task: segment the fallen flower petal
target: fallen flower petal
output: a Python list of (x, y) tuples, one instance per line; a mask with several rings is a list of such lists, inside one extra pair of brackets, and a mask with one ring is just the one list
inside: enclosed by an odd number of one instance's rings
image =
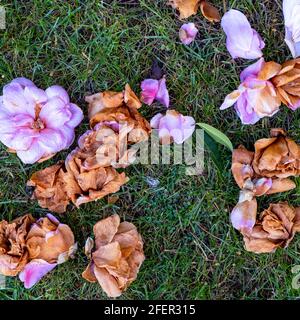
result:
[(187, 45), (191, 44), (194, 40), (198, 32), (198, 30), (195, 25), (194, 23), (188, 23), (183, 25), (182, 25), (179, 31), (179, 37), (181, 41), (183, 44)]
[(30, 289), (32, 287), (38, 282), (48, 273), (54, 269), (57, 265), (56, 263), (49, 263), (41, 259), (34, 259), (28, 263), (19, 275), (19, 279), (23, 282), (26, 289)]
[(29, 163), (40, 162), (50, 158), (58, 152), (69, 147), (72, 143), (74, 138), (74, 128), (80, 123), (83, 118), (82, 111), (77, 105), (70, 103), (69, 97), (66, 91), (60, 86), (54, 86), (50, 87), (44, 91), (36, 87), (30, 80), (23, 78), (18, 78), (3, 87), (3, 96), (0, 97), (0, 141), (8, 147), (10, 152), (15, 152), (24, 163)]
[(254, 59), (259, 58), (263, 56), (262, 50), (265, 46), (265, 44), (259, 35), (251, 26), (244, 14), (237, 10), (231, 9), (222, 17), (221, 25), (227, 37), (226, 43), (227, 49), (231, 55), (233, 59), (237, 58)]
[(202, 0), (200, 3), (200, 8), (203, 15), (208, 21), (213, 22), (219, 22), (221, 19), (220, 13), (219, 13), (218, 9), (211, 5), (208, 1)]
[[(95, 249), (92, 255), (92, 260), (82, 275), (87, 281), (93, 282), (97, 281), (105, 292), (109, 297), (117, 297), (121, 295), (136, 278), (141, 265), (145, 259), (143, 251), (143, 241), (135, 226), (131, 223), (125, 222), (120, 223), (120, 217), (116, 214), (105, 219), (101, 220), (94, 226), (95, 242)], [(89, 247), (88, 254), (91, 251)], [(88, 246), (90, 247), (90, 241)]]
[(298, 57), (300, 54), (300, 26), (299, 22), (300, 16), (300, 1), (298, 0), (283, 0), (283, 5), (282, 3), (283, 8), (285, 28), (285, 41), (289, 48), (294, 58)]
[(165, 77), (164, 77), (159, 80), (153, 79), (145, 79), (141, 84), (141, 88), (142, 90), (141, 95), (141, 99), (145, 104), (150, 105), (156, 100), (166, 107), (168, 108), (169, 106), (169, 94), (166, 85), (166, 81)]
[(179, 18), (182, 19), (184, 19), (196, 14), (198, 10), (199, 6), (201, 0), (169, 0), (168, 4), (172, 6), (173, 8), (178, 10), (180, 14)]
[(192, 117), (188, 116), (184, 116), (178, 112), (174, 110), (168, 110), (164, 116), (158, 114), (152, 118), (150, 124), (153, 128), (158, 130), (159, 137), (162, 144), (169, 144), (174, 141), (177, 144), (181, 144), (190, 137), (193, 133), (195, 129), (195, 121)]

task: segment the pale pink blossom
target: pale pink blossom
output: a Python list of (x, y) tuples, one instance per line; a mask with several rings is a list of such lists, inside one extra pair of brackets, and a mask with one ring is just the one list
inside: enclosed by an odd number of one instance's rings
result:
[(280, 100), (277, 96), (274, 86), (269, 80), (271, 78), (280, 70), (280, 65), (273, 62), (266, 63), (262, 57), (260, 60), (246, 68), (241, 74), (240, 77), (241, 83), (237, 90), (226, 96), (225, 100), (219, 109), (223, 110), (235, 105), (235, 109), (243, 124), (254, 124), (263, 117), (270, 117), (279, 111), (280, 104), (281, 104)]
[(284, 0), (283, 3), (283, 8), (285, 27), (285, 41), (289, 48), (291, 52), (293, 57), (295, 58), (300, 56), (300, 0)]
[(164, 77), (159, 80), (153, 79), (145, 79), (141, 84), (142, 93), (141, 94), (141, 99), (145, 104), (150, 105), (156, 100), (166, 107), (168, 108), (169, 106), (169, 94), (166, 85), (166, 81), (165, 77)]
[(165, 115), (158, 113), (152, 118), (150, 123), (151, 127), (158, 130), (159, 137), (162, 144), (168, 144), (173, 141), (177, 144), (181, 144), (190, 137), (193, 133), (195, 129), (195, 121), (193, 117), (188, 116), (184, 116), (178, 112), (174, 110), (168, 110)]
[(259, 58), (263, 56), (262, 50), (265, 46), (265, 43), (257, 32), (257, 31), (252, 28), (249, 22), (244, 14), (237, 10), (232, 9), (225, 13), (221, 21), (221, 25), (227, 37), (226, 42), (227, 49), (231, 55), (233, 59), (237, 58), (254, 59)]
[(187, 45), (191, 44), (194, 40), (198, 32), (198, 30), (195, 25), (194, 23), (187, 23), (182, 25), (179, 31), (179, 37), (182, 43), (186, 45)]
[(0, 98), (0, 141), (12, 151), (17, 153), (18, 157), (26, 164), (30, 164), (47, 159), (63, 149), (67, 149), (72, 143), (74, 139), (74, 128), (83, 120), (83, 114), (80, 108), (71, 102), (67, 93), (62, 87), (56, 85), (52, 86), (45, 90), (40, 89), (31, 81), (25, 78), (17, 78), (3, 87), (3, 94)]

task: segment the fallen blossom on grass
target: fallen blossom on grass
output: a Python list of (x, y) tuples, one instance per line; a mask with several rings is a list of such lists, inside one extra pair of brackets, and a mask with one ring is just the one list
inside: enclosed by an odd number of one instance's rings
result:
[(82, 274), (83, 278), (90, 282), (98, 282), (102, 288), (109, 297), (117, 297), (121, 295), (136, 278), (140, 268), (145, 258), (143, 250), (143, 241), (135, 226), (131, 223), (127, 222), (120, 222), (120, 217), (117, 215), (113, 215), (96, 223), (93, 229), (95, 237), (95, 248), (93, 248), (93, 241), (89, 238), (86, 243), (85, 253), (91, 260), (87, 268)]
[(54, 212), (62, 213), (66, 211), (67, 205), (71, 202), (78, 207), (82, 204), (100, 199), (119, 190), (128, 180), (124, 172), (119, 173), (115, 168), (124, 168), (134, 162), (137, 149), (131, 147), (131, 145), (147, 140), (151, 131), (150, 125), (140, 114), (137, 110), (142, 104), (127, 84), (125, 90), (121, 92), (106, 91), (86, 97), (89, 107), (90, 129), (79, 138), (78, 145), (67, 157), (64, 163), (60, 163), (34, 173), (28, 182), (29, 186), (35, 187), (33, 198), (38, 200), (41, 207), (47, 208)]
[(81, 109), (76, 105), (70, 102), (68, 94), (62, 87), (55, 85), (44, 90), (37, 88), (33, 82), (25, 78), (16, 78), (3, 88), (3, 96), (0, 97), (0, 141), (8, 147), (10, 152), (15, 152), (22, 161), (27, 164), (31, 164), (40, 161), (47, 160), (61, 150), (66, 149), (71, 145), (74, 139), (74, 128), (82, 121), (83, 117)]
[(295, 208), (289, 205), (285, 202), (281, 202), (276, 204), (271, 204), (269, 208), (260, 213), (258, 219), (250, 232), (242, 232), (244, 237), (245, 249), (248, 251), (256, 253), (268, 253), (273, 252), (280, 247), (284, 248), (287, 247), (294, 237), (295, 233), (300, 231), (300, 208)]
[(264, 117), (270, 117), (277, 113), (279, 110), (281, 103), (274, 86), (270, 79), (276, 75), (282, 67), (274, 62), (265, 62), (263, 58), (262, 58), (248, 67), (240, 74), (241, 83), (237, 90), (226, 96), (225, 100), (219, 109), (224, 110), (234, 105), (235, 109), (243, 124), (254, 124)]
[(263, 55), (262, 50), (265, 46), (265, 44), (259, 34), (251, 26), (245, 15), (241, 12), (237, 10), (231, 9), (222, 17), (221, 25), (227, 37), (226, 42), (227, 49), (231, 55), (233, 59), (239, 58), (252, 59), (260, 58)]
[(72, 258), (76, 252), (77, 246), (75, 243), (73, 232), (68, 225), (60, 223), (53, 215), (49, 214), (45, 218), (41, 218), (34, 223), (32, 225), (26, 239), (26, 245), (29, 255), (30, 261), (21, 272), (19, 275), (20, 280), (24, 283), (25, 288), (30, 288), (36, 284), (39, 280), (59, 264), (66, 262), (70, 257)]
[(173, 142), (177, 144), (181, 144), (190, 137), (191, 137), (195, 129), (195, 121), (193, 117), (188, 116), (184, 116), (178, 112), (174, 110), (168, 110), (165, 115), (158, 113), (152, 118), (150, 123), (151, 127), (158, 130), (159, 139), (162, 144), (169, 144)]
[(7, 276), (15, 276), (21, 272), (29, 260), (29, 254), (26, 245), (26, 240), (31, 224), (36, 220), (30, 215), (25, 215), (25, 216), (17, 218), (10, 223), (4, 220), (0, 222), (0, 274)]
[(187, 45), (191, 44), (194, 40), (198, 32), (198, 30), (195, 25), (194, 23), (188, 23), (182, 25), (179, 31), (179, 37), (180, 39), (183, 44)]
[(168, 108), (170, 103), (168, 90), (166, 85), (166, 81), (165, 77), (164, 77), (159, 80), (153, 79), (146, 79), (142, 81), (141, 86), (142, 91), (141, 94), (141, 101), (148, 105), (151, 105), (155, 100), (159, 102), (163, 105)]

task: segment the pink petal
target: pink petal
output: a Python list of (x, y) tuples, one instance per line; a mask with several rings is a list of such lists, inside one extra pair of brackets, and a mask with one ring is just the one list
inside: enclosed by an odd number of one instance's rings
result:
[(54, 128), (60, 128), (71, 119), (72, 115), (71, 111), (67, 108), (65, 102), (61, 99), (58, 97), (52, 97), (43, 107), (41, 111), (39, 116), (46, 125), (47, 127)]
[(56, 263), (52, 264), (49, 263), (41, 259), (34, 259), (27, 264), (23, 270), (19, 275), (19, 279), (23, 282), (26, 289), (30, 289), (32, 287), (38, 282), (48, 273), (54, 269), (57, 265)]
[(24, 98), (25, 96), (27, 100), (32, 102), (34, 104), (47, 102), (47, 97), (45, 91), (34, 86), (31, 87), (25, 87), (24, 92)]
[(70, 119), (67, 123), (68, 126), (74, 128), (79, 125), (79, 124), (83, 119), (83, 114), (82, 110), (75, 104), (71, 103), (69, 105), (69, 109), (71, 113), (72, 114)]
[(12, 83), (5, 85), (3, 89), (3, 107), (5, 111), (6, 112), (11, 115), (21, 113), (27, 113), (33, 117), (35, 116), (35, 103), (31, 100), (26, 99), (24, 95), (24, 90), (20, 84), (16, 83)]
[(160, 120), (162, 119), (163, 115), (164, 114), (159, 113), (157, 114), (152, 118), (150, 122), (150, 126), (155, 129), (158, 129)]
[(261, 49), (265, 48), (264, 47), (264, 43), (258, 35), (256, 31), (252, 29), (250, 24), (244, 14), (237, 10), (231, 9), (222, 17), (221, 25), (223, 29), (226, 34), (227, 38), (226, 42), (227, 48), (233, 59), (237, 58), (254, 59), (259, 58), (263, 55)]
[(28, 87), (35, 87), (35, 85), (32, 81), (28, 79), (23, 77), (18, 77), (20, 78), (16, 78), (10, 82), (12, 83), (16, 83), (22, 86), (23, 88)]
[(36, 140), (34, 140), (30, 147), (26, 150), (22, 151), (23, 150), (17, 150), (17, 156), (20, 158), (23, 163), (28, 164), (32, 164), (36, 162), (41, 159), (44, 155), (44, 150), (39, 144)]
[(152, 101), (154, 101), (159, 89), (159, 84), (158, 80), (151, 79), (147, 79), (143, 81), (142, 80), (141, 87), (142, 90), (141, 95), (141, 99), (145, 104), (150, 105), (154, 102)]
[(182, 25), (179, 31), (179, 37), (180, 39), (183, 44), (187, 45), (191, 44), (194, 40), (198, 32), (198, 29), (196, 28), (194, 23), (187, 23)]
[(163, 105), (168, 108), (169, 106), (169, 94), (166, 85), (166, 80), (167, 79), (163, 78), (159, 81), (159, 87), (158, 91), (156, 95), (156, 100), (160, 102)]
[(230, 107), (236, 103), (239, 98), (241, 94), (242, 93), (238, 90), (233, 91), (233, 92), (226, 96), (224, 101), (220, 108), (220, 110), (224, 110)]
[(65, 148), (66, 143), (65, 139), (60, 130), (56, 130), (51, 128), (46, 128), (42, 130), (41, 130), (39, 135), (37, 138), (38, 143), (40, 147), (44, 150), (44, 153), (55, 153)]
[(243, 93), (237, 101), (236, 106), (235, 104), (235, 109), (243, 124), (254, 124), (260, 120), (260, 118), (257, 113), (256, 113), (252, 104), (251, 100), (247, 99), (247, 94)]
[(56, 97), (60, 98), (61, 99), (66, 103), (64, 104), (69, 104), (70, 102), (69, 96), (66, 90), (62, 87), (58, 85), (54, 85), (46, 89), (46, 91), (45, 91), (48, 98), (49, 99)]
[(251, 76), (255, 77), (258, 76), (259, 72), (261, 71), (263, 67), (265, 62), (263, 57), (256, 62), (252, 64), (246, 68), (241, 72), (240, 77), (240, 78), (243, 83), (246, 79), (247, 78)]
[(300, 23), (299, 25), (300, 17), (300, 0), (284, 0), (283, 3), (283, 8), (285, 27), (285, 41), (289, 48), (292, 54), (293, 58), (297, 58), (300, 54)]

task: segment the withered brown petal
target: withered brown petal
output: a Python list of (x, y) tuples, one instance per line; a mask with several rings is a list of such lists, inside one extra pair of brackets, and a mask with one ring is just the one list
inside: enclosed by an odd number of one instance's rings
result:
[(172, 6), (173, 8), (178, 10), (180, 14), (179, 18), (182, 19), (184, 19), (196, 14), (198, 10), (200, 0), (169, 0), (168, 4)]
[(209, 3), (208, 1), (202, 0), (200, 3), (200, 8), (203, 15), (208, 21), (213, 22), (219, 22), (221, 19), (220, 13), (219, 13), (218, 9)]

